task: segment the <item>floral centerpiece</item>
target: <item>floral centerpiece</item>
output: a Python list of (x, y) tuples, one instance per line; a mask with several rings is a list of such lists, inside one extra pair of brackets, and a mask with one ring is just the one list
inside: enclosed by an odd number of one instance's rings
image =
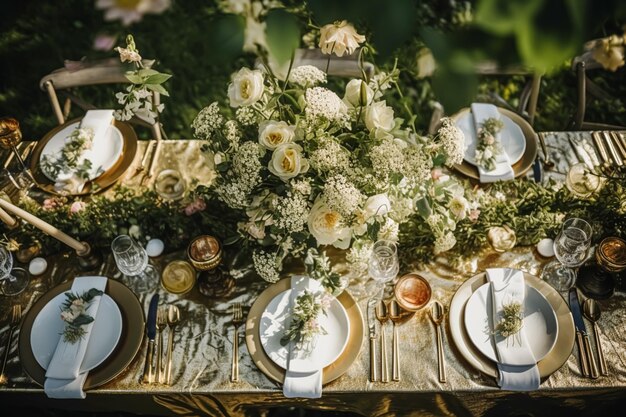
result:
[[(347, 250), (347, 259), (355, 272), (365, 272), (372, 245), (378, 239), (398, 240), (398, 227), (417, 211), (435, 236), (435, 252), (443, 252), (453, 247), (455, 223), (466, 217), (471, 208), (462, 185), (443, 173), (442, 168), (461, 162), (464, 149), (463, 133), (446, 119), (435, 137), (420, 136), (385, 100), (386, 95), (399, 90), (398, 82), (399, 71), (379, 72), (369, 79), (351, 79), (339, 93), (325, 87), (328, 75), (318, 68), (306, 65), (290, 69), (284, 81), (275, 77), (269, 67), (258, 69), (243, 68), (233, 75), (228, 89), (232, 118), (215, 102), (200, 111), (192, 124), (196, 137), (206, 140), (206, 150), (211, 153), (217, 174), (213, 189), (218, 198), (241, 215), (237, 235), (253, 249), (252, 259), (257, 273), (270, 283), (278, 280), (283, 261), (288, 256), (304, 257), (308, 249), (328, 245)], [(351, 54), (363, 40), (349, 23), (340, 22), (321, 29), (320, 45), (330, 52)]]

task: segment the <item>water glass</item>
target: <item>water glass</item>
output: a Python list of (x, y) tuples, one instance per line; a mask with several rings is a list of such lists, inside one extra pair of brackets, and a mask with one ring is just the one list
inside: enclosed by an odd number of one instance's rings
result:
[(542, 278), (559, 291), (566, 291), (574, 285), (576, 278), (576, 272), (574, 269), (583, 264), (587, 257), (587, 253), (591, 243), (592, 229), (588, 222), (582, 219), (576, 218), (570, 218), (563, 223), (561, 230), (554, 241), (554, 250), (556, 259), (544, 267)]
[(29, 275), (23, 268), (13, 268), (13, 258), (12, 253), (3, 247), (0, 247), (0, 290), (3, 295), (12, 296), (21, 293), (27, 286), (29, 282)]
[(125, 275), (130, 276), (134, 276), (142, 274), (148, 265), (148, 256), (146, 250), (128, 235), (120, 235), (113, 240), (111, 247), (118, 269)]
[(386, 240), (379, 240), (374, 244), (368, 265), (369, 275), (377, 282), (377, 294), (380, 294), (384, 289), (385, 285), (396, 277), (399, 271), (399, 264), (396, 244), (394, 242)]

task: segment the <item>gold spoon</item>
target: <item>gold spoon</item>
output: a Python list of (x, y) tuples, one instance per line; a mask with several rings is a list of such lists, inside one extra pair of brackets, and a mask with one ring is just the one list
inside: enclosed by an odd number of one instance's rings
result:
[(167, 314), (167, 324), (169, 329), (168, 338), (168, 345), (166, 362), (165, 379), (166, 384), (171, 385), (171, 378), (172, 356), (174, 329), (180, 320), (180, 312), (178, 307), (174, 305), (170, 305)]
[(381, 324), (381, 367), (381, 382), (385, 383), (389, 382), (389, 374), (387, 361), (386, 340), (385, 334), (384, 325), (389, 318), (386, 303), (382, 300), (380, 300), (376, 307), (376, 317)]
[(592, 322), (592, 325), (599, 359), (601, 375), (606, 376), (608, 375), (608, 371), (607, 366), (600, 341), (599, 337), (599, 333), (597, 329), (596, 323), (600, 318), (601, 314), (601, 310), (599, 305), (596, 300), (589, 298), (583, 303), (583, 311), (586, 318)]
[(431, 319), (435, 325), (437, 338), (438, 363), (439, 377), (439, 381), (445, 384), (446, 380), (445, 359), (443, 352), (441, 325), (445, 314), (443, 305), (439, 301), (435, 300), (431, 308), (430, 315)]
[(397, 325), (403, 318), (400, 311), (400, 307), (395, 299), (390, 302), (389, 317), (393, 324), (392, 354), (392, 381), (400, 381), (399, 353), (398, 342)]

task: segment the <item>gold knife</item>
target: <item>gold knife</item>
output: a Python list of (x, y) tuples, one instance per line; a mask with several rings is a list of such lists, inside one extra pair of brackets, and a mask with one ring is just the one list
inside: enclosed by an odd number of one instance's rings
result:
[(607, 131), (603, 131), (601, 135), (605, 140), (608, 149), (610, 154), (614, 161), (618, 166), (622, 166), (624, 164), (623, 163), (614, 146), (613, 147), (613, 142), (608, 132)]
[(623, 162), (626, 164), (626, 146), (621, 142), (619, 133), (615, 132), (611, 132), (611, 135), (615, 145), (622, 157)]

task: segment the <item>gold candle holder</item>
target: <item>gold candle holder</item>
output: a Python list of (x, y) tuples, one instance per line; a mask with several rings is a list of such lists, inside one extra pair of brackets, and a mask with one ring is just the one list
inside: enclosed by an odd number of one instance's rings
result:
[(601, 241), (596, 250), (595, 255), (597, 263), (605, 270), (609, 272), (620, 272), (626, 269), (626, 241), (617, 237), (607, 237)]
[(222, 245), (218, 239), (209, 235), (202, 235), (193, 239), (190, 243), (187, 250), (187, 256), (192, 265), (199, 273), (198, 280), (198, 289), (201, 294), (211, 297), (226, 297), (231, 294), (235, 287), (234, 279), (226, 274), (219, 268), (223, 259)]

